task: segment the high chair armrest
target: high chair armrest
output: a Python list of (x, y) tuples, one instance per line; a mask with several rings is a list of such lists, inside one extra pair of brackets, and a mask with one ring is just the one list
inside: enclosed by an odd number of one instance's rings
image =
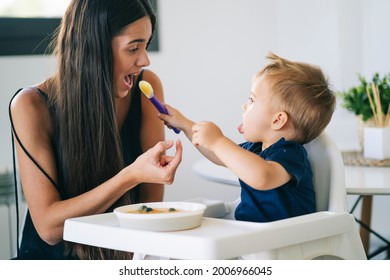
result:
[(254, 239), (245, 243), (258, 246), (262, 248), (262, 250), (270, 250), (302, 243), (341, 234), (351, 231), (356, 225), (353, 215), (346, 212), (335, 213), (337, 212), (320, 211), (322, 212), (318, 212), (268, 223), (258, 223), (258, 230)]

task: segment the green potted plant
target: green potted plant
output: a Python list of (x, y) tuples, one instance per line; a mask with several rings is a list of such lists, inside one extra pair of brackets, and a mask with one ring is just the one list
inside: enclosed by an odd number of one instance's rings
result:
[(359, 85), (352, 87), (345, 91), (339, 93), (342, 99), (344, 108), (352, 112), (356, 115), (360, 117), (364, 123), (365, 123), (373, 118), (373, 111), (372, 111), (367, 93), (367, 85), (371, 89), (371, 84), (377, 85), (380, 93), (380, 97), (382, 108), (383, 114), (386, 114), (387, 112), (390, 101), (390, 73), (386, 74), (382, 77), (377, 73), (375, 73), (372, 78), (371, 81), (367, 81), (362, 75), (358, 74), (359, 81), (360, 81)]
[(360, 118), (359, 133), (358, 131), (360, 145), (363, 149), (364, 157), (383, 160), (390, 157), (390, 147), (388, 143), (390, 142), (390, 73), (382, 77), (377, 73), (375, 73), (371, 81), (367, 82), (365, 78), (358, 74), (360, 84), (345, 91), (340, 93), (341, 97), (343, 100), (343, 107), (352, 112)]

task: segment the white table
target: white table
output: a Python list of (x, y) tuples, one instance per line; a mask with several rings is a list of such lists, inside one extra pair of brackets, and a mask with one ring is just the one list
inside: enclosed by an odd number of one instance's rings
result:
[[(370, 233), (378, 234), (371, 229), (372, 200), (374, 195), (390, 195), (390, 167), (377, 167), (355, 166), (345, 166), (346, 184), (347, 194), (354, 195), (360, 195), (359, 199), (362, 198), (362, 204), (360, 220), (363, 224), (360, 229), (360, 233), (363, 244), (367, 254), (370, 258), (369, 250), (370, 244)], [(380, 236), (378, 237), (385, 242), (388, 242)], [(368, 226), (368, 231), (367, 229), (364, 225)]]
[[(390, 195), (390, 167), (373, 167), (351, 166), (345, 166), (345, 170), (346, 190), (347, 194), (366, 195)], [(193, 166), (193, 168), (196, 174), (207, 180), (235, 186), (239, 186), (239, 182), (237, 176), (232, 173), (229, 169), (214, 164), (207, 160), (203, 159), (196, 162)]]
[[(362, 204), (360, 221), (369, 227), (371, 226), (372, 196), (377, 195), (390, 195), (390, 167), (377, 167), (355, 166), (345, 166), (346, 193), (350, 195), (357, 195), (362, 196)], [(193, 166), (195, 173), (207, 180), (234, 186), (240, 186), (237, 178), (229, 169), (218, 166), (205, 159), (203, 159), (196, 162)], [(361, 227), (360, 232), (363, 244), (367, 254), (368, 254), (370, 232), (365, 229), (365, 227)]]
[(224, 184), (235, 186), (240, 186), (237, 176), (231, 171), (228, 169), (214, 164), (208, 160), (204, 159), (198, 161), (193, 165), (193, 169), (195, 173), (206, 180)]
[(377, 167), (355, 166), (345, 166), (345, 174), (346, 186), (347, 194), (368, 195), (390, 195), (390, 167)]

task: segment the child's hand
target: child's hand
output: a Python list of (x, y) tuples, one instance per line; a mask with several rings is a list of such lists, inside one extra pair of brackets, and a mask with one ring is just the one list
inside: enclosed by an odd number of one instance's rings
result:
[(193, 135), (192, 138), (192, 143), (196, 146), (200, 146), (205, 148), (211, 151), (213, 151), (215, 145), (218, 141), (220, 139), (224, 137), (223, 133), (222, 132), (218, 126), (211, 122), (205, 122), (205, 121), (193, 125), (192, 128)]
[(170, 128), (174, 127), (180, 130), (184, 130), (187, 129), (186, 125), (188, 122), (188, 120), (181, 112), (174, 108), (166, 104), (164, 104), (168, 111), (169, 115), (167, 115), (159, 113), (157, 115), (160, 119), (164, 121), (164, 124), (168, 126)]

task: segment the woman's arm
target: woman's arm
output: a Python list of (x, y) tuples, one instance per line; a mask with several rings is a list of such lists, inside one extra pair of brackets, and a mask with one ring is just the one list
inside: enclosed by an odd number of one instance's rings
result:
[[(27, 203), (35, 228), (42, 239), (49, 244), (55, 244), (62, 240), (64, 223), (66, 219), (81, 216), (102, 213), (107, 210), (110, 206), (126, 192), (141, 182), (162, 183), (170, 184), (173, 180), (175, 172), (181, 160), (181, 144), (177, 144), (175, 157), (160, 157), (173, 143), (161, 142), (142, 155), (132, 164), (126, 167), (115, 176), (92, 190), (73, 198), (62, 200), (59, 193), (54, 186), (28, 157), (18, 144), (16, 145), (21, 182)], [(35, 92), (31, 89), (25, 89), (16, 96), (11, 105), (11, 114), (16, 132), (25, 148), (54, 181), (57, 181), (57, 171), (51, 139), (52, 131), (50, 114), (44, 100)]]

